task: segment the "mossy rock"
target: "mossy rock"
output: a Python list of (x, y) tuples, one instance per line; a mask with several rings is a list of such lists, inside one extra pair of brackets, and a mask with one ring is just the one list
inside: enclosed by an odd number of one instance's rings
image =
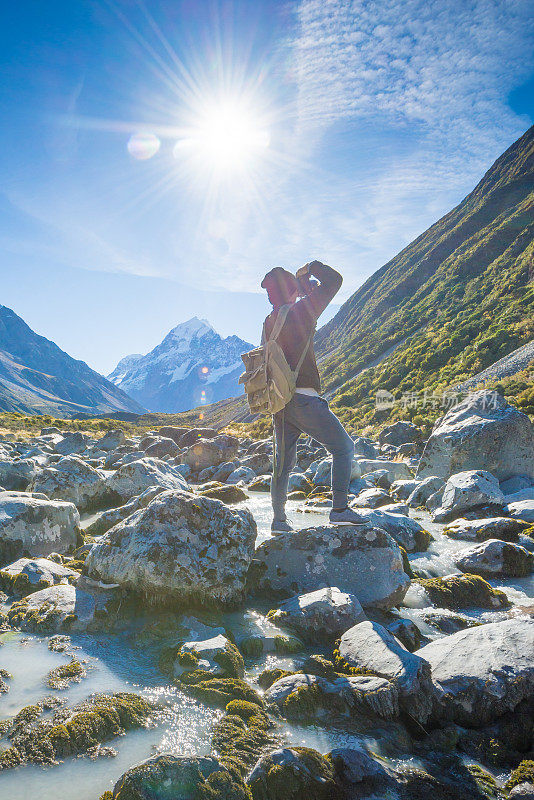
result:
[(300, 747), (292, 747), (276, 751), (262, 758), (255, 768), (247, 781), (252, 793), (253, 800), (342, 800), (345, 796), (337, 781), (333, 764), (330, 758), (310, 748)]
[(228, 703), (233, 700), (241, 700), (254, 703), (263, 709), (264, 702), (258, 693), (242, 679), (234, 678), (215, 677), (199, 670), (186, 676), (182, 676), (181, 685), (195, 697), (209, 705), (225, 708)]
[[(230, 713), (229, 707), (238, 701), (234, 701), (227, 706), (227, 713), (214, 725), (211, 742), (223, 764), (230, 770), (237, 773), (243, 779), (265, 749), (275, 745), (276, 740), (271, 731), (273, 725), (265, 713), (256, 705), (256, 713), (252, 713), (240, 707), (241, 714)], [(244, 720), (243, 712), (248, 716)]]
[(504, 788), (508, 792), (514, 787), (523, 783), (534, 783), (534, 760), (523, 760), (516, 769), (515, 768), (506, 782)]
[(276, 652), (280, 655), (292, 655), (301, 652), (305, 649), (302, 641), (295, 637), (291, 636), (278, 635), (274, 637), (274, 643)]
[(421, 585), (428, 595), (432, 604), (437, 607), (447, 608), (454, 611), (475, 607), (489, 609), (506, 608), (511, 605), (504, 592), (493, 588), (488, 582), (479, 576), (468, 574), (452, 575), (427, 579), (417, 579), (417, 583)]
[(294, 674), (293, 672), (279, 668), (264, 669), (258, 677), (257, 681), (260, 687), (265, 690), (269, 688), (278, 680), (283, 677)]
[(415, 575), (411, 567), (407, 552), (403, 547), (399, 545), (399, 551), (400, 549), (403, 565), (403, 570), (411, 579), (415, 579)]
[(240, 642), (240, 650), (245, 658), (254, 659), (260, 658), (263, 654), (264, 648), (264, 639), (260, 636), (250, 636)]
[(201, 490), (197, 493), (202, 496), (220, 500), (226, 504), (233, 504), (241, 502), (249, 498), (244, 490), (238, 486), (226, 484), (222, 484), (219, 486), (209, 488), (205, 490)]

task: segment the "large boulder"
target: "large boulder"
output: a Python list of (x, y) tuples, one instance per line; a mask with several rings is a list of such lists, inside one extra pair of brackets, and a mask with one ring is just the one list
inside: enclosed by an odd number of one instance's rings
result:
[(478, 509), (501, 510), (505, 503), (505, 498), (499, 487), (498, 480), (490, 473), (483, 470), (469, 470), (451, 475), (445, 485), (441, 498), (440, 505), (432, 511), (433, 519), (438, 522), (445, 522)]
[(437, 421), (427, 442), (418, 467), (417, 476), (422, 478), (432, 475), (448, 478), (452, 474), (468, 470), (486, 470), (502, 481), (517, 475), (525, 475), (534, 481), (534, 430), (528, 416), (509, 404), (499, 393), (482, 390), (472, 394), (451, 409)]
[(268, 619), (275, 624), (285, 627), (296, 633), (304, 640), (320, 642), (337, 638), (345, 631), (366, 618), (358, 598), (354, 595), (341, 591), (336, 587), (328, 587), (305, 594), (293, 597), (281, 603), (279, 607), (269, 612)]
[[(356, 462), (360, 470), (361, 476), (380, 470), (386, 470), (390, 484), (398, 480), (412, 479), (413, 475), (407, 464), (402, 461), (394, 461), (375, 459), (357, 459)], [(353, 477), (356, 477), (353, 473)]]
[(310, 592), (325, 587), (334, 586), (343, 592), (354, 594), (363, 606), (391, 607), (402, 601), (410, 582), (403, 569), (401, 552), (391, 536), (381, 529), (371, 524), (360, 525), (325, 525), (282, 534), (261, 544), (256, 551), (253, 581), (256, 592), (285, 596)]
[(421, 507), (425, 505), (430, 497), (440, 491), (444, 485), (444, 480), (437, 476), (430, 476), (420, 481), (418, 481), (416, 486), (407, 499), (408, 505), (414, 508)]
[(44, 558), (27, 559), (29, 558), (21, 558), (0, 570), (0, 588), (9, 594), (26, 595), (30, 593), (56, 584), (69, 582), (74, 583), (80, 578), (79, 573), (54, 561)]
[(0, 461), (0, 486), (7, 490), (18, 490), (23, 491), (27, 489), (32, 479), (37, 473), (39, 468), (33, 459), (11, 459), (3, 458)]
[(367, 523), (384, 530), (402, 547), (408, 552), (418, 552), (426, 550), (431, 540), (431, 536), (422, 526), (419, 522), (402, 513), (393, 513), (383, 508), (369, 510), (362, 508), (357, 508), (358, 513)]
[(105, 494), (110, 501), (125, 503), (141, 494), (148, 488), (158, 486), (167, 489), (177, 489), (188, 490), (188, 485), (185, 479), (178, 470), (166, 462), (159, 459), (146, 457), (121, 466), (118, 470), (106, 479)]
[(372, 674), (391, 681), (398, 687), (400, 707), (412, 717), (424, 724), (431, 714), (433, 691), (430, 667), (427, 661), (418, 654), (409, 652), (395, 636), (378, 623), (364, 620), (347, 631), (341, 637), (337, 653), (340, 664), (346, 668)]
[(125, 519), (140, 508), (146, 507), (151, 500), (160, 493), (166, 489), (161, 486), (151, 486), (138, 496), (121, 506), (112, 508), (105, 511), (94, 519), (85, 529), (85, 533), (94, 536), (100, 536), (115, 525)]
[(212, 439), (200, 439), (187, 450), (184, 461), (195, 472), (211, 467), (217, 466), (227, 461), (231, 460), (237, 455), (238, 447), (238, 441), (236, 437), (228, 436), (218, 436)]
[(417, 654), (430, 664), (434, 683), (437, 690), (436, 716), (442, 721), (451, 721), (467, 727), (479, 727), (489, 724), (507, 711), (512, 711), (521, 701), (534, 695), (534, 619), (515, 618), (470, 628), (434, 641), (420, 649)]
[(39, 499), (29, 496), (14, 496), (7, 493), (0, 493), (0, 566), (5, 565), (22, 556), (46, 556), (53, 552), (63, 553), (73, 549), (80, 543), (80, 519), (78, 511), (72, 503)]
[(463, 518), (457, 519), (447, 525), (444, 529), (444, 534), (453, 539), (477, 542), (484, 541), (490, 539), (502, 539), (506, 541), (514, 542), (518, 541), (519, 533), (529, 527), (528, 523), (515, 519), (504, 517), (492, 517), (488, 518), (471, 520)]
[[(157, 430), (160, 436), (172, 439), (176, 444), (180, 444), (181, 438), (186, 434), (188, 430), (186, 427), (170, 426), (163, 426)], [(185, 445), (179, 445), (183, 447)]]
[(193, 428), (185, 432), (179, 439), (178, 443), (182, 448), (189, 447), (201, 439), (213, 439), (219, 434), (215, 429), (209, 428)]
[(52, 466), (47, 467), (39, 472), (32, 481), (29, 488), (34, 492), (42, 492), (52, 499), (58, 499), (73, 502), (79, 510), (87, 510), (98, 507), (105, 482), (104, 476), (96, 469), (75, 456), (64, 456)]
[(462, 551), (453, 557), (453, 563), (461, 572), (479, 575), (486, 578), (499, 577), (524, 577), (530, 574), (534, 568), (534, 556), (521, 546), (496, 539), (492, 539)]
[(60, 440), (55, 443), (54, 448), (56, 452), (64, 456), (81, 453), (87, 449), (88, 436), (80, 432), (67, 432)]
[(198, 496), (179, 490), (163, 492), (153, 499), (146, 508), (140, 509), (108, 531), (91, 550), (84, 565), (87, 574), (106, 583), (116, 583), (132, 591), (163, 600), (194, 601), (202, 603), (235, 601), (241, 597), (247, 572), (254, 553), (254, 545), (257, 531), (255, 522), (249, 511), (230, 509), (220, 501)]
[(95, 443), (96, 449), (108, 452), (113, 450), (125, 444), (126, 440), (126, 435), (122, 429), (115, 429), (109, 431)]
[(176, 457), (180, 455), (181, 449), (173, 439), (162, 437), (152, 444), (146, 447), (145, 451), (148, 456), (162, 459), (167, 456)]
[[(152, 757), (128, 769), (119, 779), (113, 789), (112, 798), (131, 798), (137, 800), (185, 800), (190, 798), (217, 797), (239, 800), (247, 800), (247, 794), (239, 785), (235, 784), (225, 767), (213, 756), (192, 756), (164, 753)], [(223, 787), (221, 794), (218, 790), (219, 785)]]
[(281, 800), (285, 798), (293, 800), (300, 798), (308, 800), (342, 800), (344, 794), (337, 782), (332, 762), (326, 757), (311, 748), (294, 747), (288, 748), (280, 748), (262, 756), (256, 764), (247, 779), (247, 783), (250, 787), (254, 800)]
[(399, 446), (403, 444), (417, 442), (422, 439), (422, 431), (414, 423), (404, 420), (400, 420), (385, 427), (380, 433), (378, 439), (380, 445), (388, 444), (395, 446)]

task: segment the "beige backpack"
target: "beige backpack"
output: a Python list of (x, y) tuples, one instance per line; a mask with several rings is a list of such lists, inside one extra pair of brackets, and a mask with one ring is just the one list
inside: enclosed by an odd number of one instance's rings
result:
[(243, 383), (251, 413), (259, 413), (274, 414), (283, 409), (292, 398), (296, 388), (296, 380), (315, 331), (312, 331), (294, 371), (290, 368), (283, 351), (277, 340), (292, 305), (288, 304), (280, 307), (270, 336), (267, 340), (264, 323), (261, 346), (241, 355), (246, 371), (239, 377), (239, 383)]

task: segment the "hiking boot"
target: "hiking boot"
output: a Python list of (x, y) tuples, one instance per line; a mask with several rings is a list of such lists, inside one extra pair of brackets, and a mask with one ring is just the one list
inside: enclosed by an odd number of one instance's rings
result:
[(367, 519), (350, 508), (339, 511), (331, 510), (330, 513), (329, 520), (331, 524), (352, 524), (359, 525), (367, 523)]
[(294, 530), (287, 520), (278, 520), (274, 519), (271, 525), (271, 534), (275, 535), (278, 534), (290, 532), (294, 532)]

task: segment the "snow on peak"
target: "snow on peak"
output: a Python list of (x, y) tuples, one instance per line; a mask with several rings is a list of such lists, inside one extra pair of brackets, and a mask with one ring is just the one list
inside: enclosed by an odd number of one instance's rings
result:
[(195, 337), (199, 338), (210, 332), (215, 332), (208, 320), (199, 318), (195, 316), (185, 322), (179, 324), (169, 332), (168, 336), (184, 341), (190, 341)]

